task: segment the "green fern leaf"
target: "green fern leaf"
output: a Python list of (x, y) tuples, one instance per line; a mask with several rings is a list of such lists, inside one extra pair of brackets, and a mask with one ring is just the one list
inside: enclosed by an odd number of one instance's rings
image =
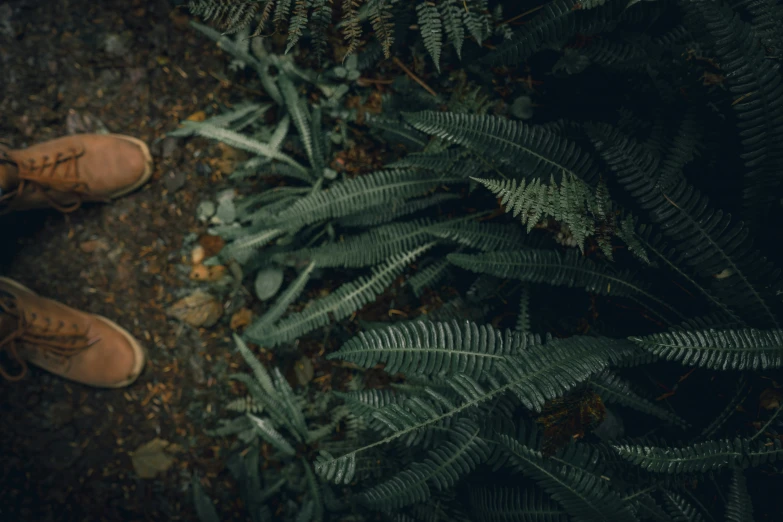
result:
[(442, 45), (442, 22), (436, 5), (426, 1), (416, 5), (416, 10), (418, 18), (419, 28), (425, 47), (430, 55), (438, 71), (440, 72), (440, 60)]
[(764, 330), (746, 329), (677, 331), (654, 334), (642, 337), (629, 338), (648, 351), (668, 360), (674, 360), (686, 365), (699, 366), (719, 370), (752, 370), (776, 368), (783, 366), (783, 330)]
[(687, 266), (702, 278), (712, 278), (714, 291), (726, 304), (741, 310), (757, 324), (778, 326), (776, 309), (780, 306), (771, 291), (779, 284), (781, 271), (758, 252), (752, 249), (752, 241), (748, 239), (748, 229), (741, 223), (732, 223), (731, 216), (711, 207), (707, 198), (682, 179), (665, 193), (652, 183), (653, 172), (657, 167), (657, 160), (639, 144), (617, 130), (605, 125), (592, 125), (587, 128), (596, 147), (634, 199), (647, 211), (654, 222), (664, 225), (663, 232), (676, 243), (674, 247), (682, 256), (681, 264)]
[(673, 522), (704, 522), (704, 519), (699, 511), (685, 499), (681, 495), (667, 491), (663, 491), (663, 497), (667, 510)]
[(345, 56), (354, 54), (358, 49), (362, 32), (361, 25), (358, 15), (357, 8), (362, 0), (342, 0), (342, 18), (344, 22), (343, 31), (344, 38), (348, 43), (348, 47)]
[(286, 107), (299, 133), (300, 138), (307, 154), (311, 167), (317, 164), (310, 125), (310, 116), (307, 104), (302, 99), (299, 95), (296, 88), (291, 80), (286, 75), (282, 74), (277, 78), (284, 99)]
[(463, 9), (458, 0), (447, 0), (437, 3), (440, 10), (440, 15), (443, 20), (444, 29), (456, 51), (458, 58), (461, 58), (461, 52), (465, 37), (465, 32), (464, 25), (462, 21), (462, 15)]
[(305, 176), (309, 176), (308, 169), (297, 162), (292, 158), (269, 145), (250, 138), (244, 135), (228, 129), (217, 127), (201, 122), (187, 121), (183, 123), (191, 134), (217, 140), (233, 147), (269, 158), (284, 162), (299, 171)]
[(461, 245), (488, 252), (510, 250), (521, 247), (525, 241), (525, 237), (517, 226), (505, 224), (485, 223), (474, 221), (450, 220), (444, 223), (435, 226), (427, 232), (436, 237), (453, 241)]
[(760, 441), (737, 438), (733, 440), (714, 440), (683, 447), (663, 447), (632, 445), (614, 445), (615, 449), (624, 459), (650, 472), (674, 474), (691, 473), (703, 473), (731, 467), (739, 467), (744, 468), (753, 467), (783, 459), (783, 445), (777, 438), (770, 444)]
[(392, 17), (391, 10), (392, 0), (368, 0), (368, 6), (370, 13), (370, 18), (373, 29), (383, 49), (384, 55), (387, 59), (391, 57), (391, 48), (394, 42)]
[(424, 461), (415, 463), (408, 469), (362, 493), (359, 500), (364, 504), (374, 509), (397, 509), (415, 503), (425, 501), (431, 497), (431, 487), (444, 492), (453, 487), (457, 481), (472, 471), (489, 456), (488, 444), (479, 436), (479, 427), (466, 419), (461, 419), (450, 428), (450, 440), (442, 442), (439, 447), (430, 451)]
[(256, 1), (242, 0), (191, 0), (188, 4), (189, 10), (195, 15), (201, 16), (206, 21), (211, 20), (222, 26), (226, 34), (234, 33), (248, 26), (252, 21), (260, 5), (260, 0)]
[(726, 509), (726, 518), (727, 522), (754, 522), (753, 509), (752, 501), (748, 490), (743, 470), (737, 469), (733, 470), (733, 471)]
[(621, 379), (619, 376), (608, 373), (603, 373), (590, 379), (589, 384), (601, 398), (604, 403), (616, 403), (653, 416), (684, 429), (690, 426), (688, 423), (677, 415), (636, 394), (632, 389), (630, 383)]
[(247, 417), (251, 420), (254, 427), (263, 440), (268, 443), (286, 456), (292, 457), (296, 455), (296, 451), (274, 427), (269, 420), (260, 418), (248, 412)]
[(353, 281), (344, 284), (328, 296), (317, 300), (303, 311), (285, 318), (279, 323), (247, 337), (257, 343), (276, 346), (293, 340), (315, 329), (347, 317), (366, 304), (376, 299), (409, 264), (409, 263), (434, 245), (430, 242), (413, 250), (393, 257), (385, 264), (373, 269), (373, 274), (370, 278), (360, 277)]
[(568, 516), (565, 510), (560, 507), (541, 491), (528, 489), (497, 487), (499, 488), (470, 488), (470, 495), (471, 512), (475, 517), (476, 522), (568, 522)]
[(401, 252), (411, 250), (425, 243), (432, 241), (430, 231), (437, 228), (438, 224), (427, 219), (404, 222), (400, 222), (375, 228), (363, 234), (347, 238), (342, 242), (328, 244), (320, 247), (297, 250), (283, 255), (286, 262), (295, 264), (305, 259), (314, 262), (321, 267), (364, 267), (378, 264)]
[(245, 334), (251, 338), (257, 336), (262, 331), (268, 328), (284, 314), (289, 306), (301, 293), (309, 280), (310, 276), (317, 265), (312, 261), (305, 269), (301, 271), (297, 277), (276, 300), (263, 316), (248, 327)]
[(523, 284), (520, 297), (520, 306), (515, 330), (521, 334), (528, 334), (531, 330), (531, 325), (529, 305), (531, 292), (528, 284)]
[(418, 130), (471, 149), (480, 155), (493, 159), (502, 159), (513, 165), (528, 178), (537, 177), (547, 179), (553, 176), (559, 182), (562, 173), (566, 172), (590, 184), (596, 184), (599, 178), (599, 173), (591, 158), (574, 143), (544, 127), (538, 127), (496, 116), (447, 113), (426, 111), (417, 113), (403, 113), (405, 120)]
[(294, 12), (289, 23), (287, 44), (285, 52), (286, 54), (298, 43), (303, 31), (307, 25), (307, 14), (310, 0), (295, 0)]
[(368, 369), (383, 362), (385, 371), (390, 374), (402, 373), (408, 375), (443, 376), (462, 373), (476, 379), (491, 371), (494, 364), (504, 360), (505, 356), (527, 348), (527, 338), (513, 335), (508, 331), (504, 334), (488, 325), (482, 326), (472, 323), (415, 321), (402, 323), (375, 330), (363, 332), (346, 343), (336, 352), (328, 355), (327, 359), (342, 359)]
[(395, 202), (390, 205), (386, 204), (375, 207), (365, 210), (360, 213), (349, 215), (339, 221), (340, 225), (347, 227), (367, 227), (380, 225), (394, 220), (400, 217), (415, 213), (443, 203), (460, 199), (460, 195), (456, 194), (442, 193), (439, 193), (423, 198), (405, 201)]
[(638, 281), (630, 271), (616, 271), (610, 264), (600, 265), (572, 250), (564, 255), (553, 250), (526, 249), (506, 252), (489, 252), (475, 255), (465, 254), (448, 254), (447, 259), (459, 267), (478, 273), (488, 274), (503, 278), (512, 278), (527, 282), (583, 288), (588, 291), (602, 295), (632, 298), (642, 297), (672, 311), (669, 306), (646, 289), (642, 282)]
[(443, 178), (429, 177), (416, 170), (383, 170), (341, 182), (333, 183), (328, 190), (316, 192), (308, 196), (301, 198), (287, 209), (277, 215), (275, 222), (292, 230), (321, 221), (342, 217), (371, 209), (380, 205), (388, 205), (396, 201), (423, 195), (441, 184), (464, 183), (465, 179), (455, 178)]
[(567, 466), (557, 467), (554, 462), (544, 459), (541, 453), (525, 446), (507, 435), (501, 435), (498, 441), (509, 454), (510, 463), (521, 472), (534, 480), (556, 501), (560, 504), (575, 522), (623, 521), (630, 522), (639, 522), (630, 506), (611, 488), (611, 484), (608, 480), (581, 467)]
[(445, 259), (439, 259), (420, 270), (408, 279), (407, 284), (411, 289), (416, 297), (421, 297), (426, 288), (432, 288), (442, 280), (447, 277), (449, 273), (450, 263)]

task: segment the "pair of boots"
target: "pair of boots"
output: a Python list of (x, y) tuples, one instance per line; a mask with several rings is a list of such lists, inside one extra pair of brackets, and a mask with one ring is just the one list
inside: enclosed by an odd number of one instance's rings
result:
[[(139, 342), (125, 330), (106, 318), (76, 310), (60, 303), (40, 296), (13, 280), (0, 277), (0, 351), (6, 356), (0, 364), (0, 375), (11, 381), (19, 380), (26, 374), (28, 362), (60, 376), (91, 386), (115, 388), (126, 386), (136, 379), (144, 367), (145, 354)], [(13, 150), (0, 144), (0, 213), (51, 206), (65, 212), (74, 210), (86, 201), (109, 201), (133, 191), (147, 182), (152, 173), (152, 160), (148, 147), (138, 139), (120, 135), (77, 135), (49, 141), (23, 150)]]

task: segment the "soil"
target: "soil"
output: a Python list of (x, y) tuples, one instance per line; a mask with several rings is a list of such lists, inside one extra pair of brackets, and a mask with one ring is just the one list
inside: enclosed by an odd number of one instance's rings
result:
[[(141, 340), (149, 353), (146, 369), (136, 383), (123, 390), (100, 390), (69, 382), (32, 367), (20, 383), (1, 382), (3, 427), (0, 431), (0, 512), (4, 520), (195, 520), (188, 489), (191, 473), (199, 474), (207, 494), (219, 500), (222, 521), (243, 515), (230, 499), (236, 498), (233, 482), (223, 470), (222, 451), (228, 443), (205, 435), (202, 428), (212, 423), (231, 391), (219, 376), (239, 367), (227, 318), (208, 330), (197, 330), (167, 316), (166, 309), (198, 285), (189, 279), (189, 251), (182, 243), (206, 230), (195, 218), (198, 203), (222, 190), (221, 151), (204, 140), (175, 140), (164, 136), (188, 116), (204, 109), (210, 113), (248, 95), (226, 81), (227, 58), (215, 45), (189, 27), (187, 10), (167, 0), (46, 1), (15, 0), (0, 6), (0, 90), (0, 137), (18, 148), (71, 133), (107, 131), (135, 136), (150, 144), (156, 164), (152, 181), (140, 190), (111, 204), (91, 204), (65, 215), (49, 210), (17, 213), (0, 218), (0, 273), (15, 279), (41, 294), (79, 309), (112, 318)], [(152, 479), (140, 479), (132, 464), (130, 453), (156, 437), (175, 444), (172, 467)]]

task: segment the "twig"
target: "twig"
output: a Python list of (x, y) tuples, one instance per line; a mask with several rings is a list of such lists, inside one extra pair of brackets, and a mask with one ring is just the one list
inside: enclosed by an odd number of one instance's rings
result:
[(508, 24), (518, 20), (543, 8), (547, 4), (543, 4), (543, 5), (536, 7), (522, 13), (502, 22), (497, 25), (500, 26)]
[(437, 93), (430, 87), (421, 79), (416, 75), (408, 68), (395, 56), (392, 61), (397, 65), (413, 80), (425, 89), (429, 93), (434, 97), (437, 97)]

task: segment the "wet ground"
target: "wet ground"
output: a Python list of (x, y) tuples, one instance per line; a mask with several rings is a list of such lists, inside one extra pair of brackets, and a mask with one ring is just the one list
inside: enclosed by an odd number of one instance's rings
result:
[[(5, 520), (190, 520), (195, 519), (186, 490), (192, 472), (202, 476), (205, 489), (214, 498), (229, 498), (233, 487), (218, 456), (221, 442), (204, 435), (202, 430), (231, 391), (215, 378), (241, 362), (231, 357), (230, 330), (225, 320), (209, 330), (198, 330), (167, 317), (166, 308), (193, 289), (184, 237), (205, 232), (195, 218), (197, 203), (223, 188), (221, 172), (226, 160), (218, 149), (205, 141), (161, 139), (181, 120), (216, 103), (228, 103), (246, 93), (226, 82), (226, 56), (188, 26), (188, 12), (165, 0), (49, 1), (13, 1), (0, 5), (0, 136), (19, 148), (70, 133), (107, 130), (137, 136), (152, 146), (156, 170), (152, 181), (141, 190), (110, 205), (90, 205), (66, 216), (53, 211), (28, 212), (0, 218), (0, 274), (11, 276), (40, 293), (77, 308), (114, 319), (143, 341), (149, 353), (147, 367), (137, 382), (125, 390), (102, 391), (70, 383), (33, 368), (21, 383), (0, 382), (3, 427), (0, 431), (0, 516)], [(140, 479), (129, 454), (157, 437), (170, 443), (170, 467), (153, 479)], [(230, 520), (231, 502), (223, 502), (223, 520)]]

